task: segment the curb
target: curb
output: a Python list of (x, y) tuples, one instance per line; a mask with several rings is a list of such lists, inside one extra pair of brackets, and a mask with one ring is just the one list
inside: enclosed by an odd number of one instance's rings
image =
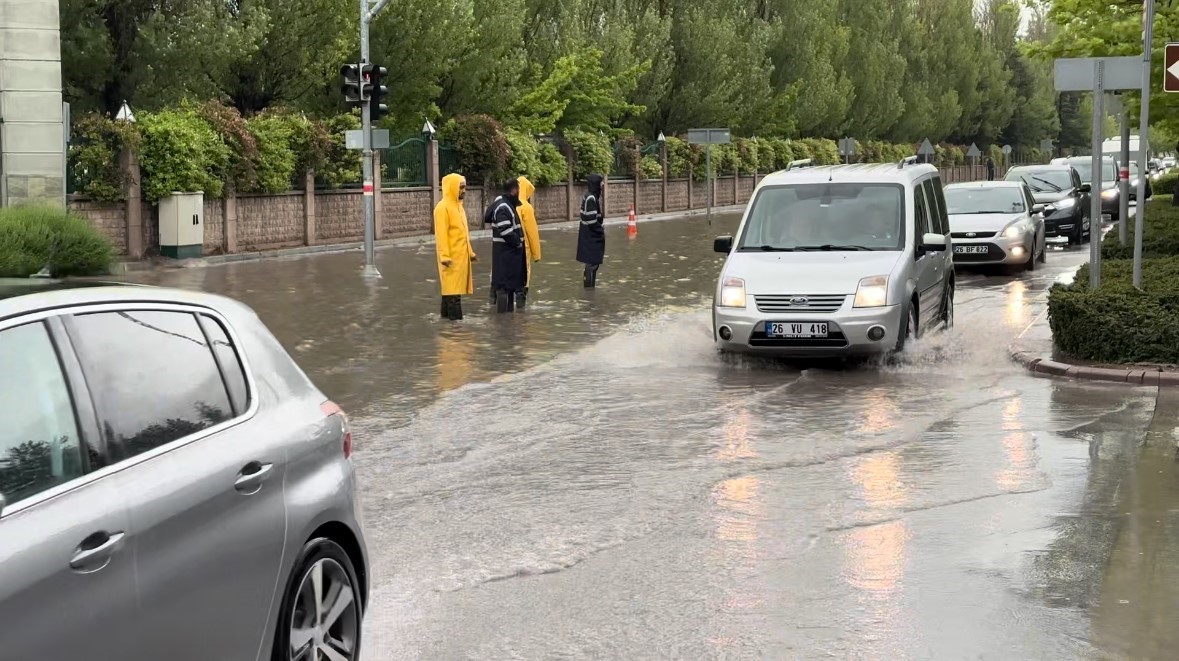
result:
[[(353, 242), (325, 244), (207, 256), (198, 258), (179, 260), (159, 257), (156, 261), (147, 260), (120, 262), (123, 266), (120, 274), (165, 269), (200, 268), (242, 262), (330, 253), (358, 251), (363, 249), (363, 242)], [(405, 247), (433, 245), (435, 239), (431, 233), (376, 241), (374, 247), (378, 250), (393, 247)], [(707, 215), (706, 208), (681, 211), (640, 215), (636, 217), (638, 221), (652, 222)], [(542, 232), (546, 230), (576, 228), (580, 221), (542, 223), (539, 228)], [(742, 212), (746, 204), (713, 207), (712, 214), (728, 214)], [(628, 221), (628, 216), (613, 216), (605, 219), (604, 224), (608, 226), (625, 225)], [(490, 230), (470, 230), (470, 238), (474, 239), (491, 237)]]
[(1139, 367), (1125, 367), (1109, 368), (1070, 364), (1036, 356), (1029, 352), (1013, 348), (1009, 351), (1011, 359), (1033, 373), (1056, 377), (1162, 387), (1169, 386), (1179, 386), (1179, 372), (1167, 372), (1156, 369)]

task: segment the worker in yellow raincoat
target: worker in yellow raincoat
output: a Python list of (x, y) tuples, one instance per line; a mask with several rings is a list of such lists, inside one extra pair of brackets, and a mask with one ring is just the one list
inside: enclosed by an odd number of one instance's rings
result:
[(536, 187), (525, 177), (521, 176), (518, 180), (520, 205), (517, 209), (523, 231), (527, 272), (527, 276), (525, 288), (517, 294), (516, 308), (524, 308), (531, 279), (532, 262), (541, 261), (541, 248), (538, 227), (534, 209), (531, 202)]
[(466, 191), (466, 179), (460, 175), (452, 173), (442, 178), (442, 199), (434, 209), (434, 228), (442, 302), (441, 315), (443, 319), (462, 320), (461, 295), (473, 293), (473, 282), (472, 263), (478, 260), (471, 246), (466, 213), (462, 202)]

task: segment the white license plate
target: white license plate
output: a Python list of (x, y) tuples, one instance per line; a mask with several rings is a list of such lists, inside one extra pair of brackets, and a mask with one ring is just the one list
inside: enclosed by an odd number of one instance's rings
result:
[(770, 338), (826, 338), (828, 334), (828, 324), (824, 322), (766, 322), (766, 335)]
[(959, 245), (954, 247), (954, 252), (958, 254), (985, 254), (989, 252), (988, 246)]

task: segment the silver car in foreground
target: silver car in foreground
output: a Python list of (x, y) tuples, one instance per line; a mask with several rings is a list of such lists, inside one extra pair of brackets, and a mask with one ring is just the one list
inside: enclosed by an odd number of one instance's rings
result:
[(345, 415), (309, 381), (253, 312), (239, 303), (216, 296), (148, 287), (85, 285), (32, 280), (0, 280), (0, 569), (0, 658), (25, 661), (172, 661), (220, 659), (357, 659), (368, 578), (366, 551), (357, 511), (351, 435)]
[(903, 348), (906, 341), (939, 324), (953, 325), (954, 277), (948, 223), (938, 170), (908, 158), (900, 163), (819, 167), (795, 167), (767, 176), (757, 187), (736, 235), (716, 238), (713, 249), (728, 255), (717, 283), (713, 313), (715, 342), (722, 352), (758, 353), (806, 357), (885, 353)]
[(1029, 271), (1047, 259), (1044, 205), (1035, 203), (1032, 193), (1021, 180), (962, 183), (948, 185), (945, 190), (954, 249), (954, 264), (999, 264), (1017, 266)]

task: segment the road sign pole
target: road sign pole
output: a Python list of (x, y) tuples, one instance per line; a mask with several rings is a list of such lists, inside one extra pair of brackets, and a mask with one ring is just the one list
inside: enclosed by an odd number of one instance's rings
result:
[(1149, 116), (1149, 108), (1151, 85), (1151, 53), (1153, 41), (1154, 0), (1146, 0), (1144, 12), (1144, 46), (1142, 68), (1141, 102), (1139, 126), (1139, 164), (1140, 174), (1137, 189), (1137, 201), (1133, 261), (1133, 285), (1141, 289), (1143, 236), (1146, 210), (1145, 199), (1146, 173), (1148, 150)]
[(1102, 232), (1102, 156), (1104, 105), (1104, 61), (1097, 59), (1094, 64), (1093, 108), (1092, 131), (1093, 153), (1091, 163), (1091, 204), (1090, 227), (1090, 288), (1096, 290), (1100, 285), (1100, 263), (1101, 253), (1100, 248)]
[[(1118, 168), (1118, 242), (1125, 246), (1129, 239), (1129, 192), (1129, 114), (1123, 106), (1121, 112), (1121, 163)], [(1140, 214), (1142, 210), (1142, 204), (1140, 200), (1137, 207)], [(1139, 173), (1139, 179), (1146, 177), (1146, 173)]]
[[(364, 277), (379, 278), (380, 274), (375, 265), (375, 198), (373, 168), (372, 129), (369, 103), (365, 102), (361, 104), (361, 118), (363, 139), (362, 162), (362, 176), (364, 219), (364, 249), (365, 263), (363, 273)], [(369, 60), (369, 0), (359, 0), (360, 16), (360, 56), (362, 68)], [(364, 80), (361, 84), (363, 90)]]
[(706, 147), (706, 175), (707, 197), (707, 216), (708, 222), (711, 226), (713, 199), (712, 169), (711, 162), (711, 155), (712, 145), (710, 142)]

